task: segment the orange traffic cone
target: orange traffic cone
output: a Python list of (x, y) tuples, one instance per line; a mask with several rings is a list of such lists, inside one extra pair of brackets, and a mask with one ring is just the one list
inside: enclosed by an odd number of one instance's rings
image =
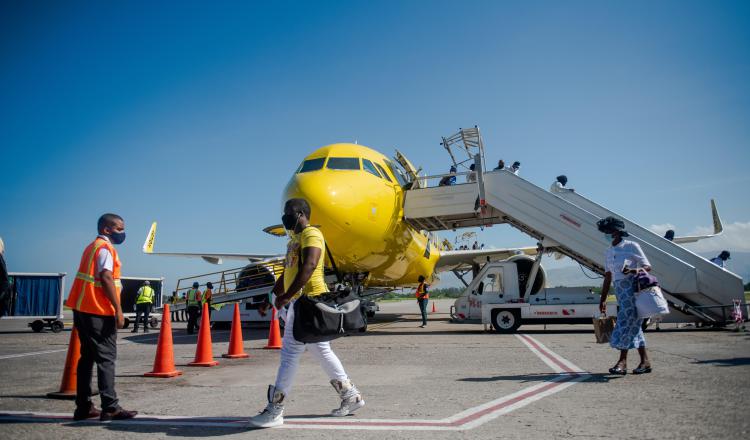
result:
[(162, 316), (162, 324), (158, 341), (154, 364), (153, 368), (151, 372), (143, 373), (147, 377), (174, 377), (182, 374), (182, 372), (175, 369), (174, 361), (171, 325), (171, 318), (169, 304), (165, 304)]
[(436, 313), (437, 312), (435, 303), (433, 300), (432, 305), (432, 313)]
[(70, 338), (60, 389), (58, 392), (51, 392), (47, 394), (47, 398), (62, 399), (75, 399), (77, 383), (77, 368), (80, 357), (80, 342), (77, 329), (73, 327)]
[(210, 323), (208, 311), (208, 304), (204, 303), (201, 317), (201, 321), (198, 338), (198, 342), (194, 361), (188, 364), (190, 366), (196, 366), (209, 367), (218, 365), (217, 361), (213, 360), (211, 335), (210, 330)]
[(280, 332), (279, 322), (276, 313), (276, 309), (272, 307), (272, 318), (270, 324), (270, 329), (268, 343), (263, 349), (282, 349), (282, 342)]
[(234, 308), (234, 312), (230, 337), (228, 353), (221, 355), (225, 358), (246, 358), (250, 356), (244, 352), (241, 323), (239, 307), (239, 303), (235, 303)]

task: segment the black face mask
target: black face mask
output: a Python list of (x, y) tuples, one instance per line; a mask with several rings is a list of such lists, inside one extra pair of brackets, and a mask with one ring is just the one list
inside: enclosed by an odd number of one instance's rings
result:
[(286, 230), (294, 230), (297, 225), (298, 221), (299, 213), (298, 215), (290, 214), (283, 214), (281, 220), (282, 218), (282, 223)]

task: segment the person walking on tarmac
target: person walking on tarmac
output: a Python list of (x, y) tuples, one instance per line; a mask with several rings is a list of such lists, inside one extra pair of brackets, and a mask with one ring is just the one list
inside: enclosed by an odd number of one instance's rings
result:
[(200, 314), (201, 309), (202, 297), (198, 282), (194, 282), (191, 289), (186, 293), (186, 306), (188, 315), (187, 332), (189, 334), (193, 334), (198, 328), (198, 317)]
[[(295, 374), (300, 362), (300, 357), (307, 349), (318, 360), (341, 400), (340, 407), (331, 412), (332, 416), (343, 417), (364, 406), (365, 403), (358, 389), (352, 384), (339, 359), (332, 350), (329, 342), (310, 343), (306, 344), (298, 341), (294, 337), (294, 301), (301, 295), (318, 296), (328, 291), (324, 278), (324, 254), (326, 248), (324, 238), (320, 230), (313, 226), (309, 225), (311, 210), (307, 201), (303, 199), (290, 199), (285, 204), (282, 222), (286, 230), (292, 232), (288, 244), (283, 274), (277, 280), (272, 291), (275, 295), (274, 308), (280, 309), (290, 302), (286, 315), (280, 362), (277, 374), (275, 385), (269, 385), (267, 393), (268, 404), (261, 413), (249, 419), (248, 427), (265, 428), (283, 425), (284, 401), (292, 387)], [(260, 312), (264, 315), (269, 303), (260, 308)]]
[[(98, 221), (98, 237), (84, 249), (77, 274), (65, 305), (73, 309), (74, 325), (77, 329), (81, 348), (81, 356), (77, 366), (76, 408), (73, 417), (75, 421), (98, 417), (103, 421), (130, 419), (137, 415), (137, 411), (128, 411), (119, 406), (119, 402), (115, 391), (115, 366), (117, 354), (117, 329), (124, 328), (124, 318), (120, 302), (121, 282), (121, 262), (113, 245), (120, 245), (125, 239), (125, 225), (121, 216), (114, 214), (103, 214)], [(95, 362), (97, 366), (97, 377), (102, 409), (98, 410), (91, 401), (91, 391), (92, 369)]]
[[(211, 282), (207, 282), (205, 291), (203, 292), (202, 299), (202, 304), (207, 304), (207, 307), (209, 315), (209, 322), (211, 317), (212, 309), (212, 304), (213, 286)], [(201, 308), (202, 311), (202, 305)]]
[(421, 275), (418, 278), (419, 283), (416, 290), (415, 294), (420, 309), (422, 320), (422, 325), (420, 325), (420, 328), (424, 328), (427, 324), (427, 306), (429, 299), (428, 286), (425, 282), (425, 277)]
[(146, 280), (138, 291), (136, 298), (136, 316), (134, 328), (130, 333), (136, 333), (138, 330), (138, 325), (141, 320), (141, 316), (143, 316), (143, 321), (144, 333), (148, 332), (149, 315), (152, 307), (155, 294), (154, 289), (150, 287), (150, 281)]

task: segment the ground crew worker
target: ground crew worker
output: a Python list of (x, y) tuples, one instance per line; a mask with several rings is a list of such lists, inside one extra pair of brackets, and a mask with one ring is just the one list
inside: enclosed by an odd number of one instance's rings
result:
[(143, 317), (144, 334), (148, 332), (149, 315), (152, 307), (155, 294), (154, 289), (150, 285), (150, 281), (146, 280), (141, 288), (138, 290), (136, 298), (136, 316), (134, 328), (131, 332), (135, 334), (138, 330), (138, 325), (142, 315)]
[(419, 328), (424, 328), (427, 323), (427, 306), (429, 298), (428, 287), (425, 281), (425, 276), (420, 275), (418, 279), (419, 283), (416, 290), (415, 295), (417, 299), (421, 314), (422, 318), (422, 324)]
[(199, 327), (197, 322), (200, 312), (200, 308), (202, 300), (202, 297), (198, 282), (194, 282), (191, 289), (186, 293), (186, 307), (188, 315), (187, 334), (193, 334)]
[[(307, 350), (318, 360), (341, 400), (340, 407), (332, 411), (332, 416), (343, 417), (364, 406), (364, 401), (361, 394), (348, 377), (339, 359), (332, 350), (329, 342), (310, 343), (306, 344), (298, 341), (294, 337), (294, 300), (301, 295), (318, 296), (328, 291), (324, 278), (324, 263), (325, 243), (323, 235), (319, 229), (309, 224), (311, 210), (307, 201), (303, 199), (290, 199), (285, 204), (282, 220), (285, 229), (292, 233), (288, 243), (283, 273), (276, 282), (272, 291), (275, 295), (274, 306), (279, 310), (291, 301), (291, 305), (287, 311), (279, 368), (277, 374), (275, 385), (269, 385), (267, 393), (268, 404), (261, 413), (249, 419), (248, 426), (263, 428), (278, 426), (283, 424), (284, 400), (291, 389), (296, 371), (300, 362), (300, 356)], [(258, 310), (264, 315), (266, 304)]]
[(171, 306), (170, 308), (171, 320), (175, 322), (177, 321), (177, 313), (174, 309), (174, 307), (177, 301), (177, 292), (175, 291), (174, 290), (169, 300)]
[[(117, 351), (117, 328), (124, 328), (124, 318), (120, 302), (121, 282), (120, 283), (121, 263), (113, 245), (119, 245), (126, 239), (124, 220), (116, 214), (103, 214), (98, 221), (98, 237), (84, 250), (78, 271), (66, 303), (74, 312), (74, 325), (77, 329), (81, 347), (81, 355), (77, 368), (76, 408), (73, 417), (75, 421), (98, 417), (103, 421), (130, 419), (138, 413), (120, 408), (115, 389), (115, 366)], [(100, 412), (91, 401), (91, 391), (92, 369), (96, 362), (99, 392), (102, 408)]]
[[(207, 282), (205, 291), (203, 292), (202, 299), (202, 304), (207, 304), (207, 307), (209, 315), (209, 321), (211, 316), (212, 310), (212, 297), (213, 291), (212, 293), (213, 286), (211, 282)], [(201, 309), (202, 311), (202, 306)]]

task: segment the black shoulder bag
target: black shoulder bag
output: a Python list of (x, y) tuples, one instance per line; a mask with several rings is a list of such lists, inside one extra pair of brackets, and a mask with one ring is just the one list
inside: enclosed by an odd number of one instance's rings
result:
[[(294, 303), (294, 312), (293, 335), (296, 340), (303, 343), (327, 342), (350, 333), (361, 331), (366, 325), (361, 311), (359, 298), (348, 290), (333, 292), (328, 292), (318, 296), (312, 297), (303, 294)], [(325, 249), (328, 254), (334, 270), (338, 273), (333, 258), (326, 245)], [(301, 271), (302, 253), (300, 248), (299, 265)]]

